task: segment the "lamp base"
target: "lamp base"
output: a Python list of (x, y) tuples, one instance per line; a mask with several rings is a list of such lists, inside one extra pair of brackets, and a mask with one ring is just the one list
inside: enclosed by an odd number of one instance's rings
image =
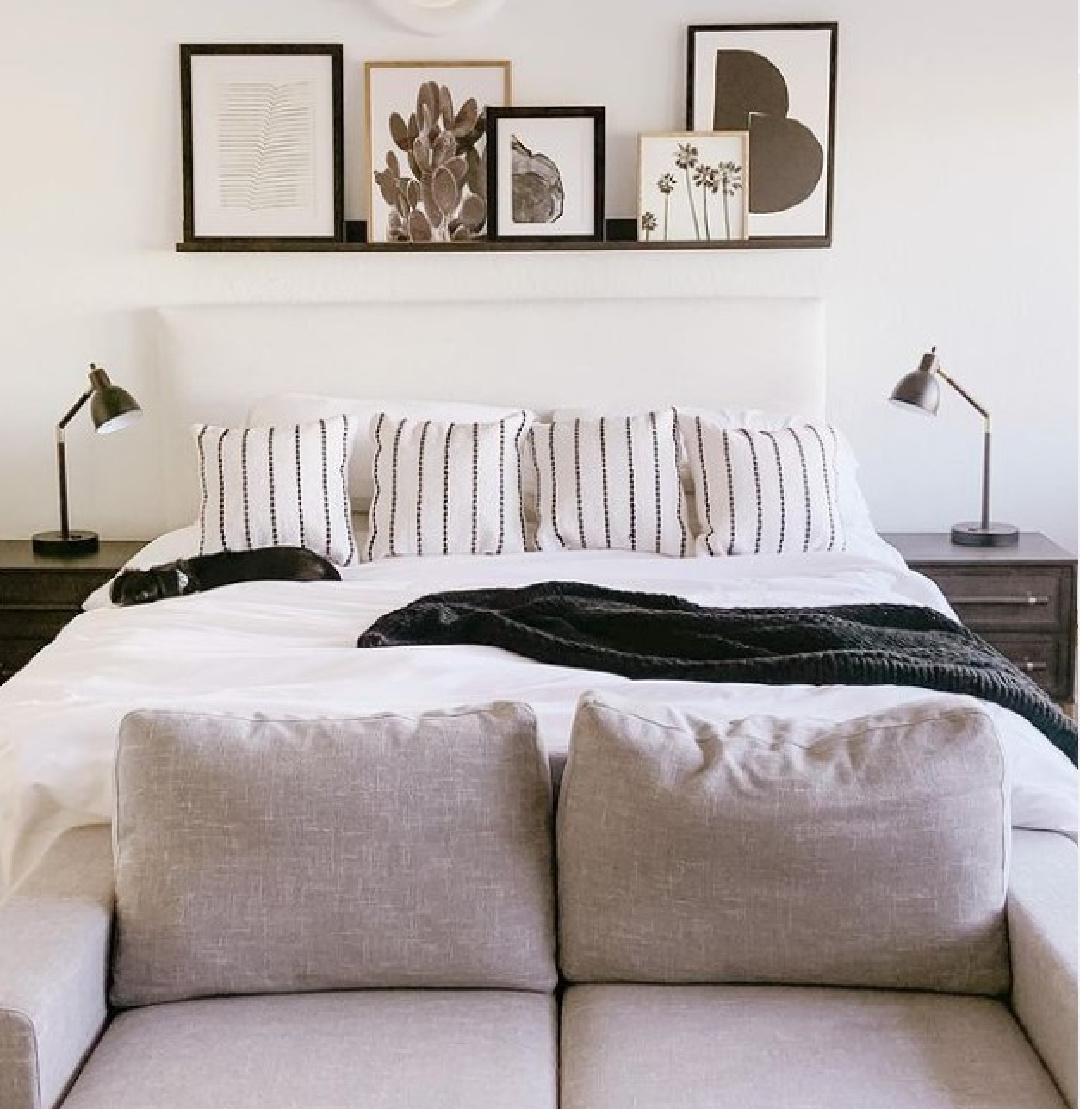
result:
[(82, 530), (70, 530), (66, 536), (61, 531), (52, 531), (34, 534), (32, 538), (33, 553), (49, 557), (66, 557), (91, 554), (99, 550), (99, 538), (96, 532)]
[(951, 542), (958, 545), (976, 547), (1006, 547), (1018, 545), (1019, 533), (1017, 528), (1011, 525), (993, 521), (986, 527), (976, 522), (965, 522), (954, 525), (951, 531)]

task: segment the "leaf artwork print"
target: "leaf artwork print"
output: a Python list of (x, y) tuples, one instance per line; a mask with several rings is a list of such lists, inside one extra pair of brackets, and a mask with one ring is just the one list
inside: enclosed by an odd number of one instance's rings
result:
[(216, 90), (219, 121), (218, 148), (220, 171), (218, 186), (220, 207), (255, 212), (282, 208), (313, 210), (315, 205), (315, 91), (311, 82), (225, 81)]

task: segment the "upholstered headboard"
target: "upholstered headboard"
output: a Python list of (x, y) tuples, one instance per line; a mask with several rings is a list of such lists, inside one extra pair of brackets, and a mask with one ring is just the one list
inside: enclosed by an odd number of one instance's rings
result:
[(736, 408), (751, 407), (806, 413), (821, 411), (825, 397), (824, 321), (821, 301), (804, 298), (709, 298), (696, 299), (403, 303), (186, 307), (158, 310), (161, 411), (169, 413), (161, 431), (162, 472), (167, 475), (167, 514), (171, 527), (192, 521), (196, 500), (189, 425), (194, 422), (240, 422), (256, 399), (278, 391), (373, 397), (460, 400), (527, 406), (541, 412), (559, 406), (590, 406), (627, 411), (665, 404)]

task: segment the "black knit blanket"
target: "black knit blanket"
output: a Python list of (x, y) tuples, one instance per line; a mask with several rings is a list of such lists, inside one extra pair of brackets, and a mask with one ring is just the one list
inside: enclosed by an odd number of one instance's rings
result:
[(524, 587), (466, 590), (428, 595), (383, 616), (358, 638), (358, 647), (466, 644), (496, 646), (544, 663), (609, 672), (635, 679), (771, 684), (902, 685), (973, 696), (1002, 705), (1029, 720), (1076, 764), (1078, 728), (1033, 681), (972, 631), (929, 608), (892, 604), (859, 604), (812, 608), (731, 609), (702, 607), (676, 596), (623, 591), (573, 582), (544, 582)]

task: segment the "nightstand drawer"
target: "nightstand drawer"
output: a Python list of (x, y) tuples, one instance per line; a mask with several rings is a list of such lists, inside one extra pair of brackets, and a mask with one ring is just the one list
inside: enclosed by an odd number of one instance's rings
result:
[(39, 640), (22, 639), (16, 640), (0, 640), (0, 682), (5, 681), (29, 662), (45, 644)]
[(80, 611), (76, 608), (61, 608), (52, 606), (0, 608), (0, 641), (16, 641), (33, 640), (39, 643), (52, 640)]
[(984, 565), (976, 568), (934, 566), (921, 569), (937, 583), (962, 621), (976, 630), (987, 628), (1027, 629), (1052, 631), (1063, 627), (1069, 580), (1068, 573), (1053, 567), (1017, 567), (989, 568)]
[(982, 635), (985, 639), (1053, 697), (1059, 700), (1067, 700), (1072, 698), (1072, 677), (1069, 671), (1067, 653), (1063, 648), (1061, 637), (1030, 635), (1016, 633), (992, 632)]
[(20, 570), (0, 571), (0, 607), (36, 604), (45, 604), (77, 610), (89, 594), (111, 577), (109, 570), (92, 570), (80, 571), (59, 569), (45, 573), (38, 570)]

